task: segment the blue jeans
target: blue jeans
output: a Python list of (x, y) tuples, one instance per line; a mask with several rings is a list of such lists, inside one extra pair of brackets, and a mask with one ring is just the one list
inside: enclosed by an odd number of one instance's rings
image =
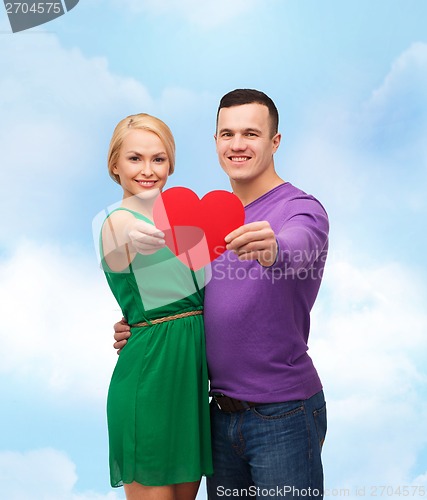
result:
[(211, 402), (211, 418), (214, 476), (207, 478), (207, 488), (209, 500), (229, 498), (255, 498), (260, 500), (286, 498), (323, 499), (323, 472), (321, 458), (321, 451), (326, 432), (326, 405), (322, 391), (305, 400), (266, 404), (234, 413), (227, 413), (220, 410), (214, 401)]

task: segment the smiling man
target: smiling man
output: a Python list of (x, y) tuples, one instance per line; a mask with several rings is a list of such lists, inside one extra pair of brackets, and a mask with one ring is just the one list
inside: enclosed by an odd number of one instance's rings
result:
[(232, 189), (245, 206), (246, 224), (226, 237), (228, 251), (212, 263), (212, 279), (206, 288), (205, 303), (205, 321), (208, 363), (213, 399), (211, 413), (214, 465), (214, 476), (207, 479), (209, 499), (221, 498), (223, 487), (242, 497), (256, 492), (258, 498), (276, 498), (280, 496), (314, 498), (323, 497), (323, 474), (320, 454), (326, 431), (326, 408), (320, 380), (307, 351), (311, 309), (319, 289), (328, 247), (328, 219), (325, 211), (318, 201), (279, 177), (275, 169), (274, 155), (280, 144), (281, 136), (278, 132), (278, 112), (272, 100), (260, 91), (239, 89), (226, 94), (220, 102), (217, 118), (216, 145), (220, 165), (229, 177)]
[[(262, 92), (249, 89), (237, 89), (225, 95), (219, 105), (215, 138), (220, 165), (229, 177), (232, 189), (245, 206), (245, 224), (226, 236), (227, 251), (212, 263), (212, 278), (206, 287), (204, 308), (207, 356), (212, 399), (211, 414), (214, 475), (207, 479), (209, 500), (226, 496), (266, 498), (291, 497), (323, 498), (323, 475), (321, 451), (326, 432), (326, 406), (320, 380), (307, 350), (310, 324), (310, 313), (320, 287), (328, 246), (328, 219), (325, 210), (317, 200), (279, 177), (275, 169), (274, 156), (282, 138), (278, 131), (278, 112), (272, 100)], [(120, 348), (129, 334), (126, 324), (118, 323), (115, 327), (116, 348)]]

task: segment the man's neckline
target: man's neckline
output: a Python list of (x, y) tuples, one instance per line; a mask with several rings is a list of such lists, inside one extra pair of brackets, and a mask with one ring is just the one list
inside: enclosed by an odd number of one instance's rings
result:
[(268, 191), (264, 193), (257, 198), (246, 205), (244, 205), (245, 210), (246, 209), (252, 205), (256, 203), (265, 197), (270, 195), (270, 194), (286, 185), (290, 185), (290, 183), (286, 181), (284, 181), (284, 182), (272, 188)]

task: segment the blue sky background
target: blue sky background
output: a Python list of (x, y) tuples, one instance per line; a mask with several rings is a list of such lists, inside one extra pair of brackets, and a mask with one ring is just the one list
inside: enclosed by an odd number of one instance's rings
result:
[(324, 384), (329, 414), (329, 428), (324, 450), (325, 479), (330, 499), (348, 489), (347, 498), (356, 498), (357, 488), (365, 488), (365, 496), (380, 495), (379, 486), (412, 486), (416, 498), (427, 484), (427, 296), (425, 259), (427, 202), (427, 3), (423, 0), (215, 0), (82, 0), (70, 13), (41, 27), (12, 35), (5, 11), (0, 5), (0, 216), (0, 344), (3, 350), (0, 365), (0, 497), (15, 500), (116, 500), (124, 498), (122, 490), (112, 491), (108, 483), (105, 397), (116, 355), (112, 348), (112, 325), (121, 315), (97, 266), (92, 237), (92, 219), (99, 211), (120, 199), (121, 189), (109, 179), (105, 163), (113, 126), (126, 115), (138, 112), (153, 113), (169, 123), (177, 140), (177, 168), (168, 185), (186, 185), (201, 195), (213, 189), (228, 189), (228, 181), (217, 164), (213, 138), (216, 106), (223, 93), (238, 87), (259, 88), (271, 96), (279, 107), (283, 140), (275, 161), (280, 176), (319, 198), (329, 212), (331, 224), (330, 256), (321, 292), (313, 312), (310, 351)]

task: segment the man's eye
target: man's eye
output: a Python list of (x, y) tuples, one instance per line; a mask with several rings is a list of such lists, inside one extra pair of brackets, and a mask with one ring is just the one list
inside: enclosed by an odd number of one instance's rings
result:
[(223, 132), (222, 137), (231, 137), (232, 135), (233, 134), (226, 132), (228, 133), (224, 133)]

